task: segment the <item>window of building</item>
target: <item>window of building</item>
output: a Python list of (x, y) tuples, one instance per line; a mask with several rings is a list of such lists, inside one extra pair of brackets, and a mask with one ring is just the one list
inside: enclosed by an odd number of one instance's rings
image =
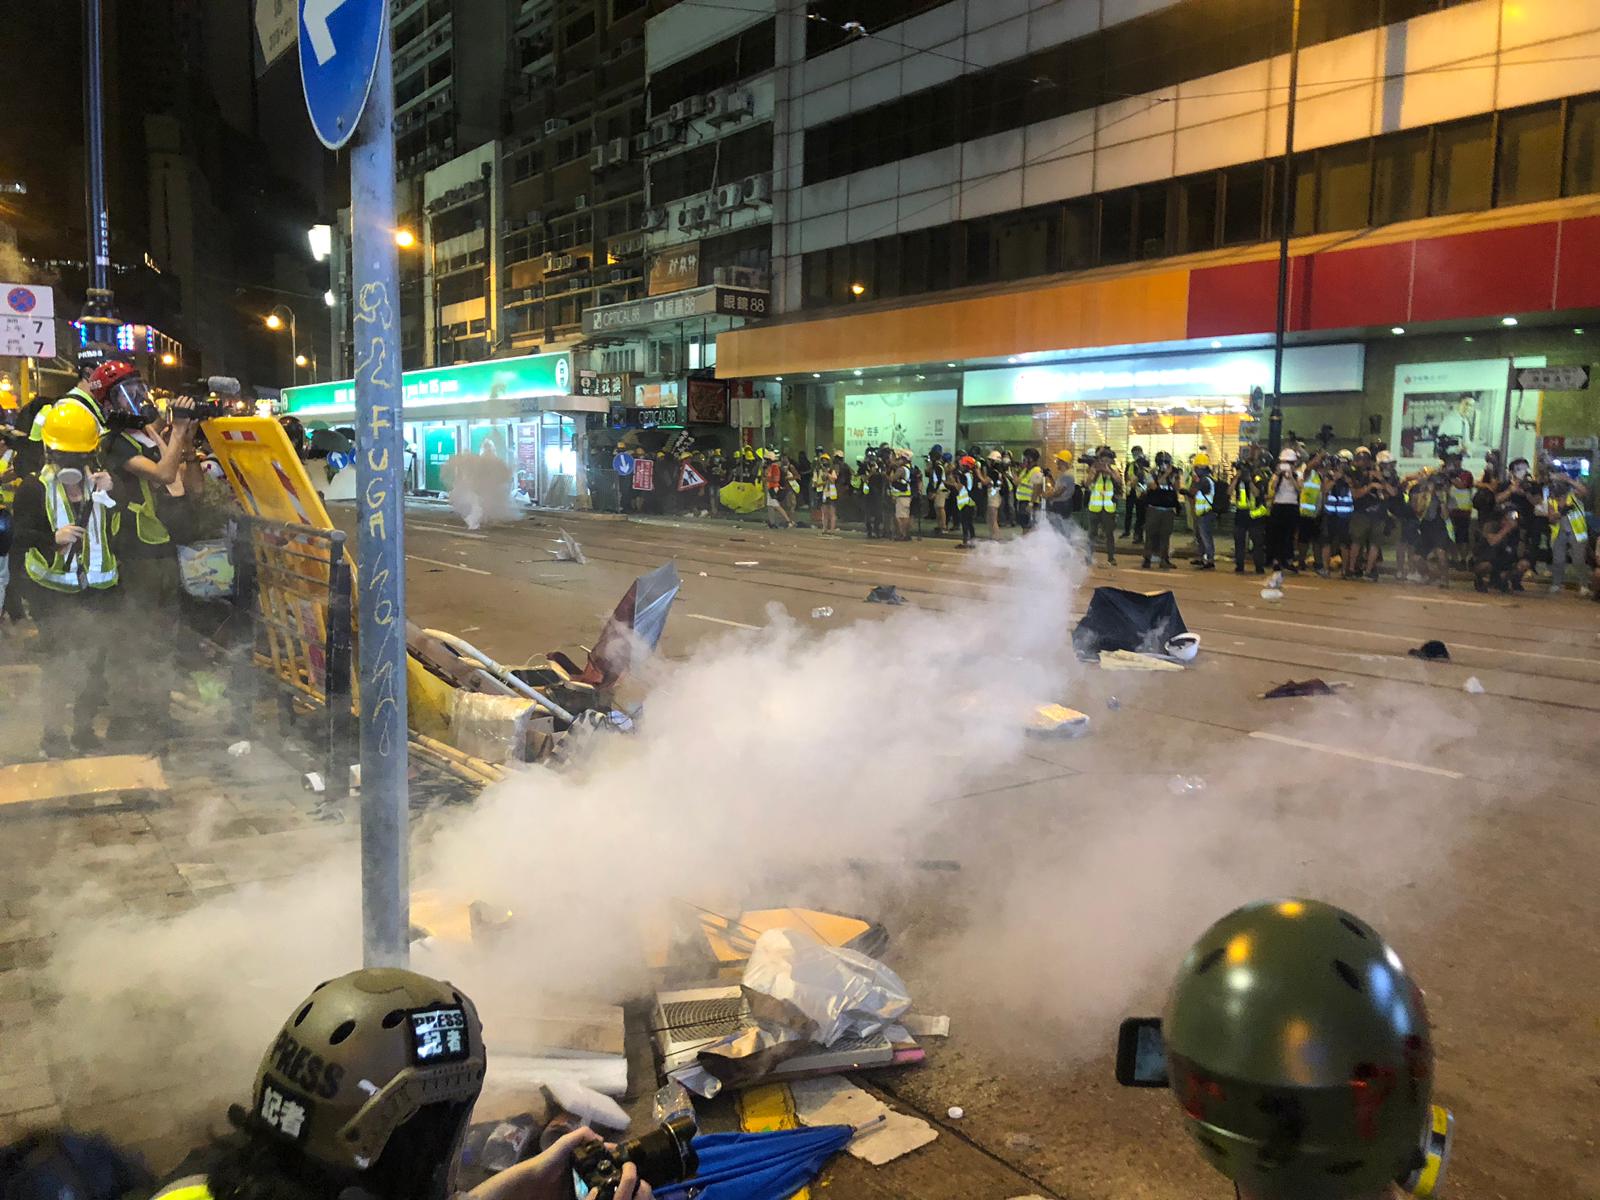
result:
[(1217, 246), (1217, 227), (1219, 182), (1217, 174), (1211, 173), (1198, 177), (1179, 181), (1175, 186), (1179, 211), (1176, 215), (1176, 227), (1180, 232), (1179, 244), (1173, 248), (1180, 253), (1210, 250)]
[(1435, 131), (1430, 212), (1436, 215), (1485, 210), (1491, 206), (1494, 150), (1494, 117), (1486, 116), (1437, 127)]
[(869, 35), (904, 21), (917, 14), (946, 2), (946, 0), (873, 0), (864, 6), (859, 0), (814, 0), (807, 6), (806, 57), (813, 58), (850, 41), (859, 35), (845, 28), (846, 23), (860, 24)]
[(443, 277), (438, 284), (439, 304), (448, 305), (483, 297), (485, 293), (483, 273), (477, 269)]
[(662, 205), (676, 199), (708, 191), (715, 186), (740, 180), (772, 169), (772, 124), (765, 122), (748, 129), (653, 162), (650, 167), (650, 193), (652, 205)]
[(1088, 268), (1094, 264), (1096, 252), (1096, 205), (1092, 197), (1067, 203), (1061, 208), (1060, 259), (1061, 269), (1068, 271)]
[(1266, 163), (1250, 163), (1226, 169), (1222, 175), (1224, 203), (1223, 241), (1227, 246), (1261, 241), (1265, 236), (1268, 172)]
[(1496, 167), (1496, 204), (1501, 205), (1528, 203), (1556, 198), (1561, 190), (1563, 133), (1561, 105), (1550, 104), (1503, 113), (1499, 123), (1499, 142)]
[(1157, 258), (1165, 256), (1169, 251), (1169, 199), (1171, 188), (1167, 182), (1160, 182), (1137, 189), (1137, 232), (1136, 245), (1139, 258)]
[(1327, 148), (1318, 152), (1316, 166), (1316, 231), (1323, 232), (1359, 229), (1367, 225), (1372, 186), (1372, 166), (1369, 142), (1362, 141), (1343, 146)]
[(1105, 264), (1125, 263), (1133, 259), (1134, 213), (1134, 191), (1126, 190), (1103, 196), (1100, 201), (1099, 245), (1098, 262)]
[(610, 9), (610, 18), (613, 23), (621, 18), (639, 10), (645, 6), (647, 0), (611, 0)]
[(1387, 135), (1374, 140), (1373, 155), (1371, 220), (1373, 224), (1380, 225), (1421, 218), (1427, 215), (1428, 205), (1431, 131), (1426, 128), (1402, 133)]
[(563, 43), (566, 48), (570, 48), (592, 36), (596, 30), (596, 21), (592, 8), (576, 19), (568, 23), (563, 30)]
[(1568, 121), (1565, 139), (1565, 173), (1563, 183), (1563, 194), (1570, 196), (1600, 192), (1600, 97), (1590, 97), (1568, 102)]
[(775, 54), (775, 21), (766, 20), (658, 72), (649, 78), (650, 113), (660, 116), (674, 104), (695, 95), (703, 95), (772, 68)]

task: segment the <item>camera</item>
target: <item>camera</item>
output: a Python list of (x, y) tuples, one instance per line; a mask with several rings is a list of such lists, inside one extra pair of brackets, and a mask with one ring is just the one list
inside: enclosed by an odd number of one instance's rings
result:
[(1435, 437), (1435, 448), (1437, 456), (1441, 461), (1445, 461), (1454, 454), (1460, 453), (1457, 448), (1460, 444), (1460, 439), (1452, 435), (1446, 435), (1440, 434)]
[(646, 1133), (616, 1143), (614, 1150), (599, 1142), (586, 1143), (575, 1150), (572, 1161), (574, 1174), (590, 1189), (588, 1195), (595, 1200), (612, 1200), (626, 1163), (633, 1161), (642, 1180), (654, 1187), (682, 1181), (693, 1176), (698, 1169), (698, 1158), (691, 1144), (697, 1127), (692, 1115), (678, 1114)]

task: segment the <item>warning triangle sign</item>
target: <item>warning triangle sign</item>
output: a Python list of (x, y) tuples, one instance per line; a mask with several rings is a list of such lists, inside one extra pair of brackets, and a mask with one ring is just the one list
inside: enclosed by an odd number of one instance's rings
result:
[(678, 491), (691, 490), (705, 486), (707, 480), (690, 464), (685, 462), (682, 466)]

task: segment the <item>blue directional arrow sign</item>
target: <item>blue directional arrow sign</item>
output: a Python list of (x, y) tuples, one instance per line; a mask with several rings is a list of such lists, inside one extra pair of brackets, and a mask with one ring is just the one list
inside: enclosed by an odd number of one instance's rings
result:
[(322, 144), (332, 151), (341, 148), (353, 137), (367, 100), (379, 54), (387, 49), (386, 0), (298, 0), (298, 47), (304, 95), (313, 128)]

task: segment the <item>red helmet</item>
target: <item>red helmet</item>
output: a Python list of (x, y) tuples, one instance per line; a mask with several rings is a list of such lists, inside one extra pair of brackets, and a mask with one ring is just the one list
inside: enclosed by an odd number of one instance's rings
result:
[(135, 366), (122, 360), (107, 360), (95, 369), (85, 384), (86, 389), (107, 414), (125, 414), (132, 417), (141, 425), (150, 423), (159, 419), (159, 411), (150, 399), (145, 384)]

